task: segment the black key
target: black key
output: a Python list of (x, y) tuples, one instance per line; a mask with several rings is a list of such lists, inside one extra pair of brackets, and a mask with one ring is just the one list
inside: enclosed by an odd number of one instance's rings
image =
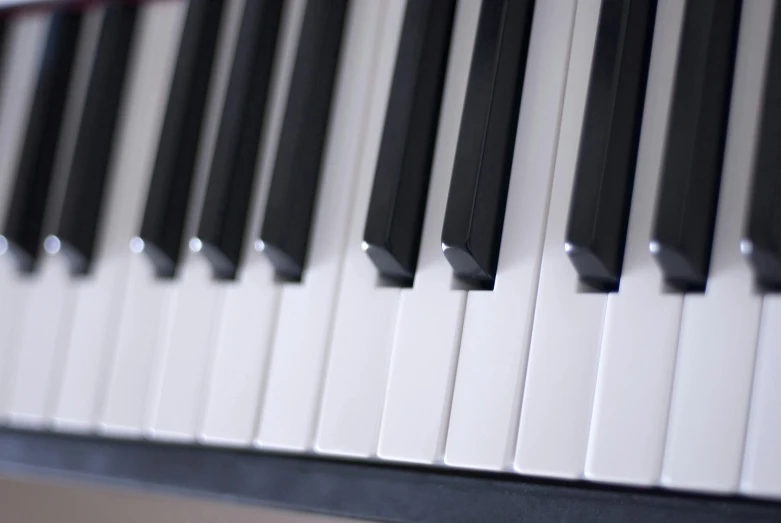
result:
[(753, 169), (753, 184), (748, 201), (749, 207), (745, 227), (745, 232), (740, 247), (751, 263), (758, 283), (767, 289), (777, 290), (781, 289), (781, 177), (779, 173), (781, 169), (781, 6), (776, 5), (769, 50), (766, 66), (763, 104), (760, 113), (760, 123)]
[(617, 291), (622, 266), (642, 116), (657, 0), (603, 0), (600, 11), (577, 164), (565, 238), (565, 250), (583, 282), (605, 291)]
[(417, 262), (438, 123), (456, 0), (417, 0), (407, 4), (372, 192), (364, 232), (364, 248), (382, 276), (407, 285), (412, 282)]
[(190, 2), (184, 26), (159, 143), (140, 234), (144, 249), (154, 265), (159, 277), (174, 277), (180, 256), (185, 224), (207, 96), (224, 4), (222, 0), (199, 0)]
[[(7, 41), (9, 38), (9, 34), (10, 32), (8, 28), (9, 23), (7, 14), (0, 14), (0, 56), (4, 57), (6, 49), (8, 45)], [(4, 65), (2, 62), (0, 65)]]
[(211, 167), (209, 182), (201, 215), (198, 237), (203, 252), (212, 265), (217, 278), (234, 278), (238, 266), (246, 225), (246, 220), (252, 193), (259, 147), (282, 6), (282, 0), (251, 0), (246, 2)]
[(8, 40), (10, 40), (11, 34), (10, 23), (9, 19), (10, 17), (8, 12), (0, 12), (0, 69), (5, 65), (6, 55), (9, 44)]
[(3, 235), (9, 249), (14, 255), (21, 271), (30, 271), (34, 268), (41, 244), (43, 224), (64, 114), (64, 109), (74, 63), (82, 16), (77, 11), (61, 10), (53, 15), (48, 33), (24, 139), (14, 187), (4, 226)]
[(260, 235), (260, 243), (280, 278), (292, 281), (300, 281), (306, 258), (310, 229), (326, 135), (344, 22), (348, 0), (318, 0), (307, 2), (285, 113), (271, 185)]
[(459, 278), (488, 287), (492, 287), (497, 265), (515, 138), (534, 4), (533, 0), (485, 0), (482, 5), (468, 82), (442, 234), (442, 247), (445, 256)]
[(307, 3), (281, 134), (260, 237), (261, 245), (280, 278), (293, 281), (300, 280), (306, 257), (310, 229), (325, 139), (347, 5), (347, 0), (315, 0)]
[(650, 248), (667, 282), (680, 291), (701, 291), (705, 288), (709, 267), (719, 190), (741, 4), (740, 0), (688, 0), (686, 4), (668, 125), (668, 131)]
[(60, 241), (62, 252), (68, 257), (73, 273), (86, 273), (90, 267), (93, 257), (96, 237), (118, 113), (125, 80), (127, 65), (136, 18), (137, 8), (135, 4), (118, 3), (109, 5), (105, 12), (89, 81), (60, 219), (56, 235)]

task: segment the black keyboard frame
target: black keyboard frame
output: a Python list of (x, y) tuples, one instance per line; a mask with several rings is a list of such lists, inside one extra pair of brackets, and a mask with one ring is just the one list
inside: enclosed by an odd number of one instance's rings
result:
[(744, 523), (781, 521), (781, 503), (734, 496), (712, 496), (675, 492), (659, 489), (642, 489), (530, 478), (508, 473), (479, 473), (431, 467), (419, 467), (279, 454), (269, 452), (162, 443), (140, 440), (123, 440), (4, 428), (0, 430), (0, 476), (40, 476), (145, 490), (371, 520), (402, 522), (583, 522)]

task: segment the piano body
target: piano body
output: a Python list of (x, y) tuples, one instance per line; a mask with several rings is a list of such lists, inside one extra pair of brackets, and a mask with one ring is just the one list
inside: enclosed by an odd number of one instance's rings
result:
[(51, 3), (9, 7), (2, 12), (0, 83), (0, 473), (44, 474), (383, 521), (628, 521), (781, 522), (781, 228), (781, 0), (169, 0), (140, 2)]

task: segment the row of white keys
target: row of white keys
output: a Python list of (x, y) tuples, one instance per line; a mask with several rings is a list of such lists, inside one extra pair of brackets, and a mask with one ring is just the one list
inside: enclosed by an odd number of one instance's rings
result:
[(677, 0), (661, 0), (658, 5), (648, 77), (624, 261), (619, 291), (608, 296), (606, 315), (588, 447), (585, 475), (590, 479), (628, 484), (657, 484), (660, 475), (683, 299), (683, 294), (664, 292), (661, 274), (650, 254), (648, 246), (653, 218), (671, 96), (685, 3)]
[(206, 443), (248, 446), (255, 436), (258, 412), (265, 380), (269, 348), (274, 333), (280, 290), (274, 279), (273, 267), (255, 251), (251, 240), (258, 237), (259, 224), (264, 211), (280, 133), (306, 2), (305, 0), (289, 0), (284, 6), (269, 95), (269, 103), (261, 145), (254, 201), (251, 207), (245, 252), (235, 280), (223, 283), (223, 308), (217, 313), (219, 322), (211, 366), (199, 438)]
[[(74, 293), (68, 264), (64, 256), (45, 256), (39, 260), (35, 273), (24, 279), (23, 284), (28, 295), (24, 306), (20, 306), (21, 318), (20, 332), (14, 348), (17, 353), (12, 375), (7, 411), (12, 423), (37, 426), (42, 425), (53, 406), (49, 392), (56, 389), (56, 381), (62, 362), (61, 339), (68, 336), (72, 317)], [(93, 8), (84, 14), (65, 103), (65, 110), (56, 153), (44, 225), (52, 233), (54, 223), (59, 217), (59, 209), (63, 198), (80, 121), (103, 15), (103, 8)]]
[(571, 195), (601, 0), (579, 0), (576, 9), (568, 74), (541, 267), (522, 404), (514, 466), (518, 471), (532, 475), (577, 478), (583, 475), (607, 294), (580, 292), (578, 276), (564, 250), (564, 236)]
[(326, 147), (306, 269), (300, 283), (284, 285), (281, 294), (277, 324), (269, 364), (268, 376), (255, 444), (262, 447), (308, 450), (312, 448), (333, 310), (349, 223), (352, 197), (368, 120), (367, 109), (378, 64), (377, 57), (386, 3), (373, 0), (358, 0), (351, 3), (346, 23), (338, 75), (336, 80)]
[(340, 278), (339, 290), (322, 395), (314, 450), (324, 453), (366, 457), (375, 455), (381, 419), (383, 402), (400, 289), (378, 285), (376, 269), (361, 247), (362, 237), (377, 158), (406, 2), (390, 2), (385, 14), (373, 95), (369, 109), (369, 122), (359, 167), (359, 176)]
[[(2, 89), (0, 93), (0, 221), (5, 219), (12, 192), (24, 135), (20, 130), (25, 128), (33, 98), (44, 43), (50, 20), (50, 14), (28, 13), (18, 15), (10, 20), (3, 55)], [(17, 340), (19, 335), (21, 312), (25, 310), (26, 288), (11, 256), (7, 252), (0, 256), (0, 355), (0, 415), (6, 412), (12, 376), (15, 365)]]
[(496, 280), (493, 291), (472, 291), (467, 296), (444, 460), (449, 465), (492, 470), (504, 470), (512, 462), (516, 440), (518, 416), (534, 309), (551, 182), (553, 176), (570, 52), (576, 0), (552, 2), (539, 2), (535, 5), (516, 139)]
[(86, 432), (95, 428), (111, 355), (116, 342), (117, 326), (126, 289), (130, 260), (134, 255), (128, 248), (128, 241), (135, 233), (142, 216), (150, 173), (148, 160), (153, 153), (155, 130), (161, 121), (167, 92), (167, 74), (175, 47), (168, 36), (176, 4), (150, 4), (140, 8), (126, 76), (126, 85), (120, 110), (114, 147), (110, 164), (110, 179), (104, 207), (105, 225), (100, 229), (96, 264), (91, 273), (74, 281), (73, 318), (69, 334), (61, 338), (62, 350), (66, 355), (58, 388), (52, 393), (56, 395), (53, 421), (59, 430)]
[[(225, 283), (212, 277), (212, 266), (204, 255), (187, 249), (182, 255), (172, 299), (165, 314), (166, 322), (162, 328), (165, 340), (158, 347), (159, 353), (153, 374), (158, 381), (151, 384), (147, 430), (157, 439), (194, 440), (201, 420), (207, 371), (218, 325)], [(195, 237), (202, 202), (208, 182), (212, 156), (244, 6), (243, 0), (229, 2), (222, 18), (210, 81), (209, 94), (204, 114), (198, 153), (195, 162), (188, 217), (185, 224), (186, 238)]]
[(412, 288), (401, 290), (377, 455), (387, 459), (427, 463), (441, 461), (450, 408), (452, 387), (458, 353), (466, 294), (465, 290), (451, 289), (452, 269), (440, 250), (441, 234), (453, 166), (461, 116), (480, 11), (481, 2), (460, 2), (455, 14), (436, 143), (422, 233), (418, 265)]
[[(119, 317), (112, 355), (109, 359), (106, 385), (99, 410), (99, 426), (105, 433), (121, 436), (137, 436), (143, 433), (153, 369), (164, 337), (163, 328), (166, 323), (172, 294), (177, 282), (156, 278), (152, 263), (140, 252), (130, 254), (124, 291), (119, 297)], [(136, 152), (120, 172), (132, 176), (149, 177), (154, 165), (157, 144), (160, 134), (171, 81), (175, 65), (179, 41), (187, 8), (187, 1), (175, 1), (148, 5), (145, 22), (147, 26), (143, 36), (149, 43), (149, 56), (144, 51), (142, 60), (148, 59), (149, 73), (156, 74), (155, 95), (154, 113), (138, 124), (143, 125), (145, 133), (139, 132), (138, 143), (129, 144)], [(139, 227), (144, 209), (142, 203), (134, 226)], [(147, 68), (142, 64), (140, 74)]]
[(738, 489), (740, 477), (762, 303), (761, 297), (754, 289), (751, 269), (742, 257), (738, 247), (741, 238), (752, 165), (761, 95), (762, 81), (772, 10), (771, 1), (744, 2), (739, 34), (721, 185), (716, 221), (710, 272), (705, 293), (685, 295), (662, 474), (662, 484), (669, 487), (702, 491), (733, 492)]

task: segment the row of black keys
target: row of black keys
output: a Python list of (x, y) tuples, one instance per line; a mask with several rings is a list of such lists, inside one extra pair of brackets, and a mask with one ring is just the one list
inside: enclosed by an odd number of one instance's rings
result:
[[(741, 0), (687, 0), (655, 219), (650, 246), (668, 282), (683, 290), (701, 290), (706, 285), (718, 197)], [(656, 0), (602, 0), (564, 249), (584, 282), (607, 292), (619, 288), (656, 8)], [(533, 0), (488, 0), (481, 8), (442, 234), (443, 252), (458, 277), (490, 289), (495, 277), (533, 12)], [(456, 0), (414, 0), (406, 9), (364, 235), (364, 247), (381, 275), (401, 285), (411, 284), (415, 274)], [(311, 223), (348, 0), (310, 0), (306, 9), (259, 243), (281, 277), (297, 281), (304, 271)], [(230, 76), (198, 232), (203, 251), (218, 278), (234, 278), (240, 262), (283, 0), (247, 1)], [(139, 238), (161, 278), (174, 276), (179, 262), (208, 88), (225, 1), (192, 0), (187, 13)], [(114, 131), (138, 6), (118, 3), (108, 6), (91, 75), (57, 235), (77, 274), (90, 271)], [(82, 14), (64, 10), (53, 15), (4, 234), (24, 270), (33, 270), (41, 241), (43, 218)], [(764, 106), (744, 245), (760, 282), (772, 288), (781, 284), (781, 209), (781, 183), (777, 183), (781, 156), (776, 143), (781, 136), (781, 10), (777, 10), (767, 69)]]

